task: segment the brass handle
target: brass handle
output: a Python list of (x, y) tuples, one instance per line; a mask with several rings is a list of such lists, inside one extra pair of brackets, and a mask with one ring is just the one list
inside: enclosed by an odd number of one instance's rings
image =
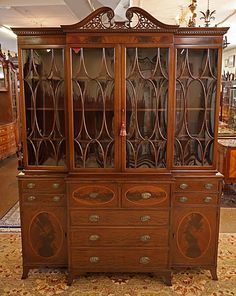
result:
[(150, 240), (152, 238), (148, 235), (142, 235), (140, 238), (140, 239), (142, 242), (146, 242)]
[(58, 189), (60, 187), (60, 183), (53, 183), (52, 186), (54, 189)]
[(53, 198), (52, 198), (54, 202), (59, 202), (61, 198), (60, 196), (53, 196)]
[(206, 203), (210, 203), (212, 201), (212, 197), (208, 196), (206, 198), (205, 196), (204, 202)]
[(90, 198), (95, 198), (100, 194), (96, 192), (95, 192), (91, 192), (89, 195)]
[(148, 257), (141, 257), (139, 261), (141, 265), (142, 264), (148, 264), (150, 262), (150, 258)]
[(90, 215), (89, 217), (89, 221), (92, 222), (98, 222), (100, 219), (101, 218), (97, 215)]
[(209, 190), (213, 188), (213, 184), (212, 183), (208, 183), (206, 184), (205, 185), (205, 189)]
[(100, 239), (100, 236), (95, 234), (91, 235), (89, 237), (90, 242), (91, 241), (96, 241)]
[(28, 183), (27, 185), (27, 189), (28, 188), (30, 189), (35, 188), (36, 184), (34, 183)]
[(90, 257), (89, 260), (91, 263), (96, 263), (100, 260), (99, 257), (93, 256), (95, 257)]
[(28, 198), (28, 201), (32, 201), (36, 200), (36, 197), (34, 196), (28, 196), (27, 200)]
[(141, 216), (140, 218), (141, 222), (146, 222), (151, 220), (151, 217), (148, 215), (144, 215), (146, 216)]
[(180, 184), (179, 188), (180, 186), (180, 189), (187, 189), (188, 188), (188, 184), (184, 183)]
[(179, 201), (183, 203), (187, 202), (188, 200), (188, 198), (184, 196), (183, 196), (179, 198)]
[(122, 121), (121, 126), (120, 132), (120, 136), (124, 137), (125, 136), (127, 135), (125, 123), (126, 122)]
[(152, 194), (148, 192), (143, 192), (145, 193), (141, 193), (141, 195), (143, 199), (147, 199), (151, 198)]

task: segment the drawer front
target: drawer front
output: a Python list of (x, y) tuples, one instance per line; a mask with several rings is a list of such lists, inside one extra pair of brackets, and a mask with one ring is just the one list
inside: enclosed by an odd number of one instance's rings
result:
[(142, 184), (144, 185), (136, 184), (127, 184), (123, 186), (122, 191), (122, 206), (127, 208), (132, 207), (146, 207), (144, 208), (150, 207), (154, 207), (169, 206), (169, 200), (170, 185), (162, 185)]
[(72, 247), (81, 246), (79, 247), (114, 246), (143, 246), (141, 247), (150, 246), (154, 247), (161, 246), (168, 246), (168, 227), (150, 228), (136, 228), (127, 227), (111, 228), (91, 227), (89, 228), (77, 228), (72, 230), (70, 234), (70, 240), (72, 244)]
[(216, 194), (201, 192), (195, 192), (188, 193), (187, 191), (184, 195), (184, 193), (175, 193), (174, 196), (174, 204), (182, 206), (182, 205), (186, 205), (190, 204), (190, 205), (194, 204), (209, 205), (217, 205), (218, 203), (218, 195)]
[(208, 179), (200, 180), (195, 180), (183, 179), (181, 180), (177, 180), (175, 184), (175, 191), (183, 192), (190, 191), (200, 191), (213, 192), (217, 192), (218, 190), (219, 181), (217, 180)]
[(64, 195), (62, 194), (36, 194), (24, 193), (22, 196), (22, 203), (25, 205), (34, 205), (53, 206), (65, 206), (66, 204), (66, 199)]
[(123, 250), (119, 249), (113, 249), (96, 248), (84, 249), (71, 249), (71, 259), (72, 265), (81, 270), (94, 271), (121, 271), (126, 270), (133, 271), (137, 270), (141, 271), (150, 270), (154, 270), (160, 268), (167, 268), (168, 264), (168, 248), (143, 249), (133, 248)]
[(75, 185), (69, 187), (70, 197), (70, 206), (77, 207), (117, 207), (118, 205), (118, 190), (116, 185), (112, 184), (103, 184), (99, 183), (95, 184), (91, 182), (92, 183), (84, 184), (78, 187), (78, 184), (75, 188)]
[(121, 225), (138, 225), (142, 226), (155, 225), (169, 225), (169, 210), (160, 210), (156, 211), (146, 210), (147, 211), (141, 210), (132, 211), (126, 210), (98, 210), (84, 210), (83, 211), (77, 210), (70, 210), (70, 224), (73, 226), (89, 225), (93, 226), (100, 225), (108, 226), (117, 225), (117, 226)]
[(25, 191), (34, 191), (36, 190), (38, 192), (49, 192), (56, 193), (54, 192), (61, 193), (59, 192), (64, 193), (65, 189), (65, 185), (63, 181), (64, 180), (59, 179), (49, 180), (31, 179), (27, 180), (23, 180), (22, 183), (22, 189)]

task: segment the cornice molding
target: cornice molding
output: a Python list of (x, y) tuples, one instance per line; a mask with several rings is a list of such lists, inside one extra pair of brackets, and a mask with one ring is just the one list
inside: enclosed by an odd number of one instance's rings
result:
[(13, 32), (19, 36), (29, 36), (52, 35), (63, 35), (69, 33), (94, 33), (99, 32), (104, 33), (117, 32), (138, 33), (142, 32), (157, 33), (170, 33), (176, 35), (202, 35), (200, 36), (209, 35), (223, 35), (227, 32), (229, 28), (207, 27), (181, 27), (174, 25), (169, 25), (161, 22), (156, 19), (150, 14), (141, 8), (137, 7), (131, 7), (126, 12), (126, 21), (115, 21), (114, 18), (115, 15), (113, 10), (108, 7), (101, 7), (93, 12), (80, 22), (70, 25), (61, 25), (61, 27), (35, 28), (12, 28)]

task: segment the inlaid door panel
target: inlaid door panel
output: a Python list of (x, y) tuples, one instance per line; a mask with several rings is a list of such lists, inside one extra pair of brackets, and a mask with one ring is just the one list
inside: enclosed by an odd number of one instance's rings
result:
[(199, 208), (196, 207), (192, 208), (179, 207), (174, 210), (174, 237), (172, 242), (173, 250), (173, 259), (172, 264), (175, 265), (191, 266), (203, 264), (202, 265), (214, 264), (216, 257), (215, 246), (217, 243), (216, 230), (217, 232), (217, 208), (209, 208), (211, 207)]
[(60, 265), (66, 265), (67, 261), (67, 252), (65, 235), (66, 231), (66, 214), (63, 207), (54, 208), (50, 207), (44, 207), (40, 209), (30, 206), (25, 206), (23, 210), (22, 217), (24, 223), (22, 228), (23, 236), (23, 251), (26, 264), (32, 264), (40, 262), (43, 264)]

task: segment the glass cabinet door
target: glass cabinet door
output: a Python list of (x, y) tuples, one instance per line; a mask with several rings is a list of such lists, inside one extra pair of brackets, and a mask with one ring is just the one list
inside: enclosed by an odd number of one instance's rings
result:
[(169, 66), (169, 48), (157, 48), (131, 47), (126, 49), (126, 100), (126, 128), (127, 132), (126, 141), (126, 168), (165, 168), (167, 161), (167, 113)]
[(24, 88), (24, 101), (26, 116), (26, 128), (28, 165), (37, 166), (59, 166), (66, 167), (66, 151), (65, 128), (65, 101), (64, 78), (64, 50), (61, 48), (49, 48), (47, 49), (22, 49), (23, 68)]
[(115, 67), (115, 48), (71, 48), (72, 63), (73, 106), (74, 142), (74, 168), (115, 168), (115, 155), (114, 114), (114, 89), (115, 81), (114, 77)]
[(176, 93), (175, 135), (174, 154), (174, 166), (211, 166), (213, 161), (215, 118), (217, 75), (218, 49), (188, 49), (178, 48), (177, 53)]

